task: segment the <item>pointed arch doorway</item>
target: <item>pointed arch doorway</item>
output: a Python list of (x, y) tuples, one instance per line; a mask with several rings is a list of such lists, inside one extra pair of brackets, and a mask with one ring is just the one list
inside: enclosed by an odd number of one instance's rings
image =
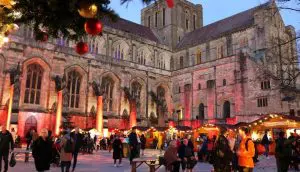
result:
[(33, 129), (37, 131), (37, 121), (35, 117), (34, 116), (30, 116), (30, 118), (29, 116), (25, 122), (24, 132), (24, 136), (26, 136), (27, 132), (31, 130), (32, 129)]

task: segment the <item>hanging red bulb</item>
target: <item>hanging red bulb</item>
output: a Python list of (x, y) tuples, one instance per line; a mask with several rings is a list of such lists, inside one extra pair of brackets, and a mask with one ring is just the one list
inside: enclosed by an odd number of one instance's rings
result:
[(78, 43), (77, 43), (75, 48), (77, 53), (81, 55), (86, 54), (87, 53), (89, 49), (88, 48), (88, 44), (84, 42), (80, 42)]
[(93, 19), (89, 19), (85, 22), (84, 26), (84, 30), (85, 28), (86, 33), (93, 35), (97, 35), (102, 32), (102, 23), (97, 19), (91, 18)]
[(174, 0), (166, 0), (167, 5), (169, 8), (173, 8), (174, 6)]

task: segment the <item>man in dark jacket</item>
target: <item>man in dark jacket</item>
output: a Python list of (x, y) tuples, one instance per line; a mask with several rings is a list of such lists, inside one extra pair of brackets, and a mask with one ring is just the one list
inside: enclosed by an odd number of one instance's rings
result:
[(275, 155), (278, 172), (287, 172), (288, 170), (291, 159), (292, 151), (292, 146), (290, 141), (285, 138), (285, 134), (282, 130), (279, 134), (279, 138), (276, 140)]
[(269, 146), (270, 142), (268, 138), (268, 131), (266, 130), (264, 135), (262, 139), (262, 142), (261, 142), (265, 149), (264, 155), (268, 158), (270, 157), (268, 157), (269, 151)]
[(231, 170), (230, 165), (233, 155), (229, 145), (229, 142), (225, 136), (226, 130), (227, 132), (226, 128), (221, 128), (220, 130), (220, 134), (217, 139), (215, 143), (215, 146), (213, 151), (214, 157), (214, 163), (213, 161), (214, 171), (217, 172), (230, 172)]
[(137, 157), (137, 155), (138, 149), (137, 151), (138, 141), (136, 132), (136, 128), (134, 127), (133, 126), (132, 131), (129, 135), (128, 137), (129, 137), (130, 154), (130, 163), (132, 163), (132, 160)]
[(2, 126), (2, 128), (0, 134), (0, 172), (2, 169), (2, 159), (3, 159), (5, 164), (4, 168), (4, 172), (7, 172), (8, 170), (8, 162), (9, 152), (14, 150), (14, 143), (13, 138), (11, 134), (6, 128)]
[(71, 137), (72, 137), (75, 143), (75, 148), (73, 154), (73, 159), (74, 159), (73, 163), (73, 167), (72, 171), (75, 171), (76, 166), (77, 162), (78, 152), (79, 154), (80, 149), (82, 146), (83, 142), (83, 138), (82, 134), (79, 133), (79, 128), (77, 127), (76, 126), (75, 130), (76, 131), (71, 133)]

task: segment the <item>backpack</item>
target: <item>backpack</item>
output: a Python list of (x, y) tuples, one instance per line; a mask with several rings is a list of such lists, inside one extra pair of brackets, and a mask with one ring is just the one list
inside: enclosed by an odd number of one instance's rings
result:
[(66, 143), (64, 147), (64, 152), (67, 153), (73, 153), (74, 151), (74, 147), (75, 149), (74, 144), (74, 143), (71, 139), (67, 139)]
[[(257, 152), (255, 151), (257, 151), (255, 146), (254, 144), (255, 154), (252, 158), (255, 163), (257, 161), (257, 157), (256, 156)], [(252, 139), (250, 138), (248, 138), (245, 143), (245, 147), (248, 152), (248, 143), (251, 139), (252, 142)]]

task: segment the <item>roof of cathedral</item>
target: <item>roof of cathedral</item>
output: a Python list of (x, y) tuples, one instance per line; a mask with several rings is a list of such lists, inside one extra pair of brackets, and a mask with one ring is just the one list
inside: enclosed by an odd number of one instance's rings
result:
[(115, 29), (130, 33), (147, 39), (152, 41), (159, 42), (158, 38), (155, 35), (152, 30), (148, 27), (138, 24), (135, 23), (122, 18), (120, 18), (115, 22), (112, 21), (108, 18), (104, 18), (102, 21), (104, 25)]
[(269, 2), (263, 4), (258, 6), (242, 12), (221, 20), (203, 27), (191, 32), (184, 36), (182, 40), (178, 43), (176, 48), (180, 50), (189, 47), (194, 46), (225, 35), (228, 34), (247, 28), (253, 25), (254, 23), (254, 16), (253, 16), (255, 11), (262, 8), (266, 8), (269, 4)]

